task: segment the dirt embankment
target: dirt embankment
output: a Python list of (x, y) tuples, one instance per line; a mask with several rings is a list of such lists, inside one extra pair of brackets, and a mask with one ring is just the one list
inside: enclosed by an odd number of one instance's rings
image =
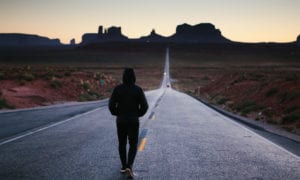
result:
[(186, 79), (183, 79), (181, 73), (174, 73), (176, 81), (174, 87), (188, 93), (206, 100), (227, 110), (258, 121), (263, 121), (277, 125), (293, 133), (300, 134), (300, 79), (298, 74), (294, 71), (290, 69), (282, 70), (262, 69), (258, 70), (252, 69), (240, 69), (236, 70), (216, 69), (199, 69), (195, 68), (184, 72), (188, 72)]
[[(44, 106), (59, 103), (74, 101), (89, 101), (107, 98), (111, 95), (113, 88), (120, 83), (123, 71), (123, 67), (97, 66), (67, 67), (63, 66), (46, 66), (42, 65), (38, 66), (23, 66), (9, 66), (4, 68), (0, 68), (0, 109), (6, 109), (25, 108), (39, 106)], [(137, 78), (137, 84), (141, 86), (144, 90), (149, 90), (158, 88), (162, 77), (162, 69), (155, 66), (151, 67), (136, 67), (135, 71)]]
[(47, 105), (69, 101), (87, 101), (101, 99), (109, 96), (113, 87), (117, 84), (116, 80), (111, 76), (100, 71), (87, 71), (83, 69), (51, 67), (33, 67), (28, 66), (24, 67), (8, 67), (0, 70), (0, 109), (5, 108), (24, 108)]

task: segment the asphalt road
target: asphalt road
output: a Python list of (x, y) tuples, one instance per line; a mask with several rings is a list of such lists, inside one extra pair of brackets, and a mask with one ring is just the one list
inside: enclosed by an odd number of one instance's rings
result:
[(139, 153), (136, 162), (135, 167), (138, 177), (148, 179), (300, 179), (300, 158), (294, 155), (268, 140), (209, 108), (198, 101), (186, 95), (170, 89), (168, 89), (159, 105), (155, 110), (155, 118), (147, 124), (147, 144), (144, 150)]
[(107, 105), (107, 100), (105, 101), (100, 101), (88, 103), (75, 103), (64, 105), (56, 105), (49, 107), (36, 108), (20, 110), (10, 112), (10, 111), (0, 113), (0, 143), (1, 145), (1, 140), (6, 139), (11, 139), (12, 136), (17, 135), (17, 137), (21, 133), (26, 133), (27, 131), (31, 131), (35, 128), (39, 129), (41, 126), (61, 121), (92, 110), (97, 108), (102, 107)]
[[(166, 59), (166, 72), (160, 89), (146, 93), (151, 108), (141, 120), (139, 151), (134, 166), (134, 170), (136, 174), (136, 179), (265, 179), (300, 179), (300, 158), (256, 133), (215, 111), (187, 95), (171, 89), (169, 79), (169, 57), (167, 52)], [(1, 135), (0, 144), (0, 179), (126, 179), (124, 175), (119, 173), (120, 163), (118, 152), (115, 119), (109, 112), (105, 100), (95, 103), (64, 107), (64, 106), (34, 110), (0, 114)], [(14, 128), (14, 124), (28, 122), (26, 128)], [(7, 122), (9, 118), (13, 120), (11, 124)], [(43, 121), (36, 124), (36, 119)], [(6, 129), (6, 133), (1, 132)]]

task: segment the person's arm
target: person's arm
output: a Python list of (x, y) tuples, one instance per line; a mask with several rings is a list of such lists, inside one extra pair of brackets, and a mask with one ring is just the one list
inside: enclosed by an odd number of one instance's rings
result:
[(111, 114), (116, 116), (118, 115), (117, 113), (118, 103), (117, 96), (116, 87), (113, 91), (113, 92), (109, 100), (109, 109), (111, 113)]
[(142, 89), (141, 90), (140, 97), (139, 110), (139, 114), (140, 118), (142, 116), (144, 116), (148, 109), (148, 105), (147, 100), (144, 93)]

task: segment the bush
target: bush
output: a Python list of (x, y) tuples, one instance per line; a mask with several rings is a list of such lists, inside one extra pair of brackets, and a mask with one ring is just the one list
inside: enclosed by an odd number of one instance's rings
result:
[(96, 73), (95, 75), (94, 73), (94, 77), (97, 81), (98, 80), (102, 79), (102, 75), (100, 73)]
[(221, 105), (226, 103), (229, 99), (225, 97), (223, 97), (217, 101), (217, 104)]
[(55, 80), (53, 80), (50, 82), (50, 86), (55, 89), (60, 88), (63, 86), (63, 82), (62, 82), (58, 80), (53, 79)]
[(81, 86), (82, 86), (83, 89), (87, 91), (87, 90), (91, 88), (91, 86), (89, 82), (83, 82)]
[(240, 111), (246, 108), (251, 106), (255, 106), (256, 104), (256, 102), (254, 101), (249, 100), (245, 100), (245, 101), (240, 102), (234, 105), (234, 109), (238, 111)]
[(265, 95), (266, 97), (270, 97), (277, 93), (278, 91), (278, 89), (276, 88), (271, 88), (271, 89), (267, 91)]
[(300, 114), (296, 113), (292, 113), (294, 114), (289, 114), (285, 116), (283, 116), (282, 120), (282, 124), (285, 124), (294, 122), (300, 119)]
[(251, 112), (263, 109), (265, 107), (263, 106), (258, 104), (254, 101), (250, 100), (245, 100), (245, 101), (238, 103), (233, 106), (233, 108), (239, 112), (241, 112), (242, 115), (246, 115)]
[(286, 92), (280, 95), (281, 99), (280, 102), (282, 103), (291, 101), (299, 97), (300, 97), (300, 91), (296, 91), (292, 92)]
[(64, 74), (64, 76), (68, 76), (67, 77), (71, 76), (71, 72), (70, 71), (66, 71)]
[(98, 92), (94, 91), (90, 91), (89, 94), (95, 96), (99, 99), (100, 98), (104, 96)]
[(6, 78), (6, 74), (4, 72), (0, 72), (0, 80), (5, 80)]
[(42, 74), (42, 78), (46, 80), (50, 80), (53, 79), (54, 75), (53, 73), (49, 72), (47, 73), (43, 75)]
[(231, 81), (231, 85), (235, 85), (233, 84), (239, 83), (241, 82), (250, 80), (251, 81), (262, 81), (264, 79), (264, 75), (260, 74), (250, 73), (242, 73), (244, 74), (240, 74), (240, 76), (232, 82)]
[(25, 73), (21, 75), (19, 79), (20, 80), (31, 81), (35, 79), (35, 76), (33, 74), (29, 73)]
[(24, 84), (25, 86), (26, 82), (24, 79), (20, 79), (22, 80), (19, 80), (19, 85), (23, 86)]
[(92, 101), (97, 100), (101, 97), (103, 96), (99, 93), (94, 91), (92, 91), (84, 94), (80, 94), (79, 97), (79, 101), (83, 102), (84, 101)]
[(79, 101), (82, 102), (87, 101), (91, 101), (96, 100), (95, 97), (88, 94), (80, 94), (79, 97)]
[(256, 81), (260, 81), (264, 79), (264, 75), (262, 74), (256, 74), (252, 73), (248, 75), (250, 76), (246, 79)]
[(298, 80), (298, 76), (295, 74), (287, 74), (284, 78), (285, 81), (294, 81)]
[(113, 89), (107, 89), (106, 92), (108, 93), (112, 93)]
[(55, 75), (52, 69), (51, 69), (47, 67), (46, 70), (44, 70), (43, 74), (40, 75), (40, 77), (46, 80), (49, 80), (53, 79), (53, 78)]
[(211, 79), (207, 76), (205, 76), (200, 79), (202, 80), (204, 80), (207, 81)]
[(63, 78), (65, 76), (61, 74), (55, 74), (54, 77), (61, 78)]
[(286, 114), (288, 114), (293, 112), (297, 110), (298, 108), (299, 110), (299, 106), (291, 106), (287, 108), (284, 110), (285, 115)]
[(1, 98), (0, 99), (0, 109), (14, 109), (15, 107), (11, 105), (9, 105), (5, 99)]

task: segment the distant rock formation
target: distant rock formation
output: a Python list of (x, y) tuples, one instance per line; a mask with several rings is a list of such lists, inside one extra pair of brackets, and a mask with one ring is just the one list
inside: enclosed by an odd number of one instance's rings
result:
[(15, 33), (0, 33), (0, 46), (54, 46), (61, 45), (60, 40), (58, 39), (49, 39), (49, 38), (36, 35), (25, 34)]
[(113, 42), (122, 42), (130, 40), (127, 38), (129, 37), (124, 36), (121, 31), (121, 27), (116, 27), (114, 26), (104, 30), (104, 33), (103, 30), (103, 26), (99, 26), (97, 35), (96, 33), (87, 33), (82, 36), (82, 44), (96, 43)]
[(70, 45), (72, 46), (76, 45), (76, 42), (74, 38), (70, 40)]
[(300, 45), (300, 34), (297, 38), (297, 44)]
[(161, 43), (159, 42), (168, 43), (233, 43), (229, 40), (227, 38), (223, 37), (220, 30), (215, 28), (214, 24), (206, 23), (202, 23), (194, 26), (187, 24), (183, 24), (176, 27), (176, 33), (169, 37), (165, 37), (160, 35), (156, 33), (154, 29), (151, 31), (150, 35), (142, 37), (138, 39), (128, 39), (128, 37), (124, 36), (121, 31), (121, 27), (111, 27), (103, 31), (103, 26), (99, 26), (98, 33), (87, 33), (82, 36), (82, 40), (81, 44), (85, 45), (86, 44), (94, 43), (117, 42), (148, 42)]
[(82, 35), (82, 39), (81, 44), (88, 44), (97, 42), (98, 35), (95, 33), (84, 33), (86, 34)]
[(176, 33), (170, 37), (171, 42), (186, 43), (230, 43), (231, 41), (222, 36), (221, 32), (218, 28), (217, 30), (214, 25), (209, 23), (203, 23), (193, 26), (186, 24), (178, 25), (176, 29)]
[(156, 33), (154, 29), (153, 29), (150, 34), (151, 35), (141, 37), (138, 41), (147, 42), (166, 42), (167, 40), (167, 38)]

